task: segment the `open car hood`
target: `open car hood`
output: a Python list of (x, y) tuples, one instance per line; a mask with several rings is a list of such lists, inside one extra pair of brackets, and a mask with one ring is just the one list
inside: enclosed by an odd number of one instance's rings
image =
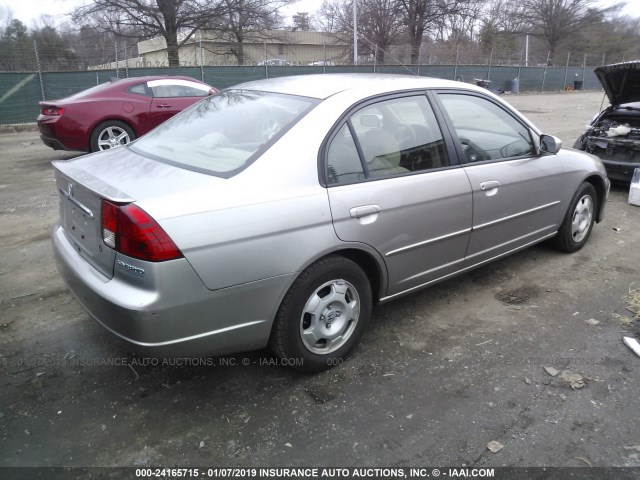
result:
[(617, 105), (635, 102), (640, 102), (640, 61), (633, 61), (608, 65), (596, 68), (594, 72), (601, 83), (612, 105)]

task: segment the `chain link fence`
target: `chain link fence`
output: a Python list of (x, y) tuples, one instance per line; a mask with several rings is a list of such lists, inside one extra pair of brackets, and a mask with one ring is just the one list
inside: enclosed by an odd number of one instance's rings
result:
[[(245, 45), (242, 58), (245, 65), (238, 66), (237, 51), (233, 54), (227, 45), (220, 46), (198, 40), (180, 50), (181, 67), (168, 67), (165, 45), (139, 43), (135, 46), (116, 45), (107, 53), (103, 52), (100, 57), (67, 59), (55, 62), (48, 56), (44, 59), (40, 48), (34, 41), (31, 53), (12, 60), (0, 57), (0, 125), (23, 124), (34, 123), (39, 111), (38, 101), (63, 98), (114, 78), (136, 77), (147, 75), (181, 75), (200, 80), (221, 89), (252, 80), (293, 75), (345, 73), (387, 73), (425, 76), (482, 84), (495, 91), (541, 92), (578, 89), (597, 90), (602, 88), (593, 71), (594, 65), (625, 60), (609, 58), (600, 54), (567, 54), (565, 65), (548, 66), (548, 55), (528, 55), (523, 50), (482, 52), (476, 45), (465, 48), (459, 46), (425, 45), (420, 49), (418, 64), (405, 63), (407, 53), (397, 49), (388, 49), (382, 63), (377, 47), (365, 50), (354, 65), (352, 48), (348, 43), (323, 43), (328, 39), (308, 37), (305, 44), (286, 44), (276, 41)], [(20, 66), (23, 71), (5, 71)]]

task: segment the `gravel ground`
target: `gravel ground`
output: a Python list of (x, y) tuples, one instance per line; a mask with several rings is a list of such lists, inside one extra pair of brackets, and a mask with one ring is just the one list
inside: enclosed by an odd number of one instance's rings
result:
[[(213, 360), (214, 366), (126, 365), (137, 360), (87, 316), (66, 289), (55, 268), (48, 234), (59, 209), (50, 160), (76, 156), (44, 148), (35, 131), (1, 133), (0, 240), (4, 254), (0, 258), (0, 466), (216, 466), (352, 466), (356, 465), (405, 466), (640, 466), (640, 434), (635, 424), (639, 406), (640, 360), (621, 341), (624, 335), (640, 335), (639, 323), (627, 309), (630, 289), (640, 286), (640, 208), (627, 205), (627, 189), (613, 187), (605, 221), (595, 227), (587, 247), (571, 256), (540, 245), (470, 273), (374, 309), (373, 321), (360, 346), (345, 363), (330, 371), (308, 377), (281, 366), (265, 351)], [(504, 97), (543, 129), (571, 145), (589, 119), (599, 110), (603, 94), (584, 91), (541, 95), (512, 95)], [(490, 440), (505, 445), (496, 454), (486, 449)]]

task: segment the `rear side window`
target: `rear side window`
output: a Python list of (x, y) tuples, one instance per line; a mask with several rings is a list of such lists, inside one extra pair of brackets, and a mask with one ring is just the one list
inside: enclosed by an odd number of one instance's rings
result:
[(244, 90), (225, 90), (207, 98), (172, 118), (128, 147), (141, 154), (164, 162), (226, 178), (233, 176), (245, 168), (317, 104), (318, 100), (299, 96)]
[(145, 83), (142, 84), (139, 84), (129, 87), (127, 91), (130, 93), (138, 94), (147, 96), (150, 95)]
[[(442, 168), (450, 165), (442, 133), (429, 103), (424, 95), (417, 95), (386, 100), (370, 104), (355, 112), (332, 140), (327, 151), (327, 184), (351, 183), (375, 177), (387, 177)], [(355, 140), (351, 134), (352, 130), (355, 134)]]
[(331, 143), (327, 152), (328, 172), (328, 183), (332, 184), (343, 183), (353, 183), (365, 179), (366, 177), (355, 143), (346, 123), (338, 132)]

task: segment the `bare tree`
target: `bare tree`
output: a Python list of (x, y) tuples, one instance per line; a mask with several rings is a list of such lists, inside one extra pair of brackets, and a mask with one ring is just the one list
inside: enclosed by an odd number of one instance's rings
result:
[(601, 19), (603, 14), (608, 14), (620, 8), (619, 4), (606, 8), (599, 7), (598, 0), (521, 0), (525, 12), (524, 16), (532, 31), (545, 39), (552, 59), (558, 48), (563, 42), (577, 35), (584, 29), (595, 24)]
[(474, 42), (474, 39), (477, 34), (479, 24), (482, 18), (485, 5), (482, 1), (475, 0), (467, 2), (466, 6), (457, 13), (444, 16), (442, 21), (437, 23), (442, 24), (440, 35), (440, 40), (445, 40), (455, 45)]
[(528, 25), (525, 15), (526, 11), (524, 6), (521, 0), (492, 0), (486, 4), (482, 21), (483, 25), (488, 25), (498, 30), (509, 32), (524, 30)]
[(350, 1), (330, 0), (324, 0), (316, 14), (317, 21), (321, 30), (330, 33), (342, 33), (352, 31), (351, 26), (353, 24), (351, 14), (349, 10)]
[[(357, 17), (359, 44), (359, 52), (378, 55), (376, 60), (382, 64), (385, 60), (385, 55), (391, 46), (398, 43), (403, 29), (398, 0), (358, 0)], [(318, 22), (323, 30), (335, 33), (353, 33), (353, 0), (325, 0), (318, 13)]]
[(43, 69), (48, 70), (55, 70), (68, 69), (76, 65), (77, 57), (73, 51), (67, 39), (61, 35), (55, 26), (54, 21), (50, 16), (41, 16), (37, 23), (40, 25), (31, 30), (31, 39), (38, 44), (40, 60)]
[(292, 16), (293, 28), (295, 30), (308, 31), (312, 29), (313, 18), (311, 16), (308, 12), (298, 12)]
[(385, 55), (391, 46), (399, 42), (400, 34), (403, 28), (400, 19), (400, 9), (397, 0), (360, 0), (359, 8), (361, 18), (358, 20), (359, 30), (369, 43), (369, 49), (375, 52), (377, 62), (384, 63), (385, 59)]
[(417, 63), (419, 55), (420, 46), (428, 30), (435, 27), (440, 29), (441, 36), (443, 36), (445, 21), (448, 18), (456, 15), (461, 16), (468, 15), (475, 11), (470, 8), (479, 4), (478, 0), (399, 0), (402, 21), (405, 25), (411, 51), (410, 55), (411, 63)]
[(531, 28), (526, 18), (526, 12), (525, 8), (520, 0), (494, 0), (486, 5), (480, 27), (479, 36), (480, 44), (485, 51), (492, 49), (513, 49), (516, 44), (516, 35), (531, 34)]
[(208, 23), (206, 27), (227, 37), (231, 44), (230, 51), (236, 58), (238, 65), (245, 65), (244, 42), (250, 39), (252, 41), (269, 38), (268, 31), (279, 27), (283, 23), (279, 11), (284, 6), (290, 4), (294, 0), (223, 0), (224, 11), (219, 17)]
[(587, 61), (596, 62), (588, 64), (597, 64), (603, 61), (610, 63), (621, 61), (625, 59), (635, 59), (640, 57), (640, 19), (622, 15), (607, 16), (603, 16), (598, 22), (584, 29), (577, 35), (566, 41), (565, 46), (575, 52), (590, 52), (598, 55), (592, 58)]
[(13, 18), (13, 11), (8, 7), (0, 5), (0, 36), (4, 34), (5, 29), (9, 26), (10, 23)]
[(162, 36), (166, 41), (169, 66), (179, 66), (179, 48), (191, 38), (195, 32), (205, 25), (217, 21), (226, 10), (226, 2), (205, 0), (93, 0), (93, 2), (77, 8), (73, 14), (74, 21), (80, 24), (86, 23), (86, 18), (91, 18), (94, 23), (104, 31), (110, 32), (120, 36), (138, 37), (142, 35), (149, 37)]

